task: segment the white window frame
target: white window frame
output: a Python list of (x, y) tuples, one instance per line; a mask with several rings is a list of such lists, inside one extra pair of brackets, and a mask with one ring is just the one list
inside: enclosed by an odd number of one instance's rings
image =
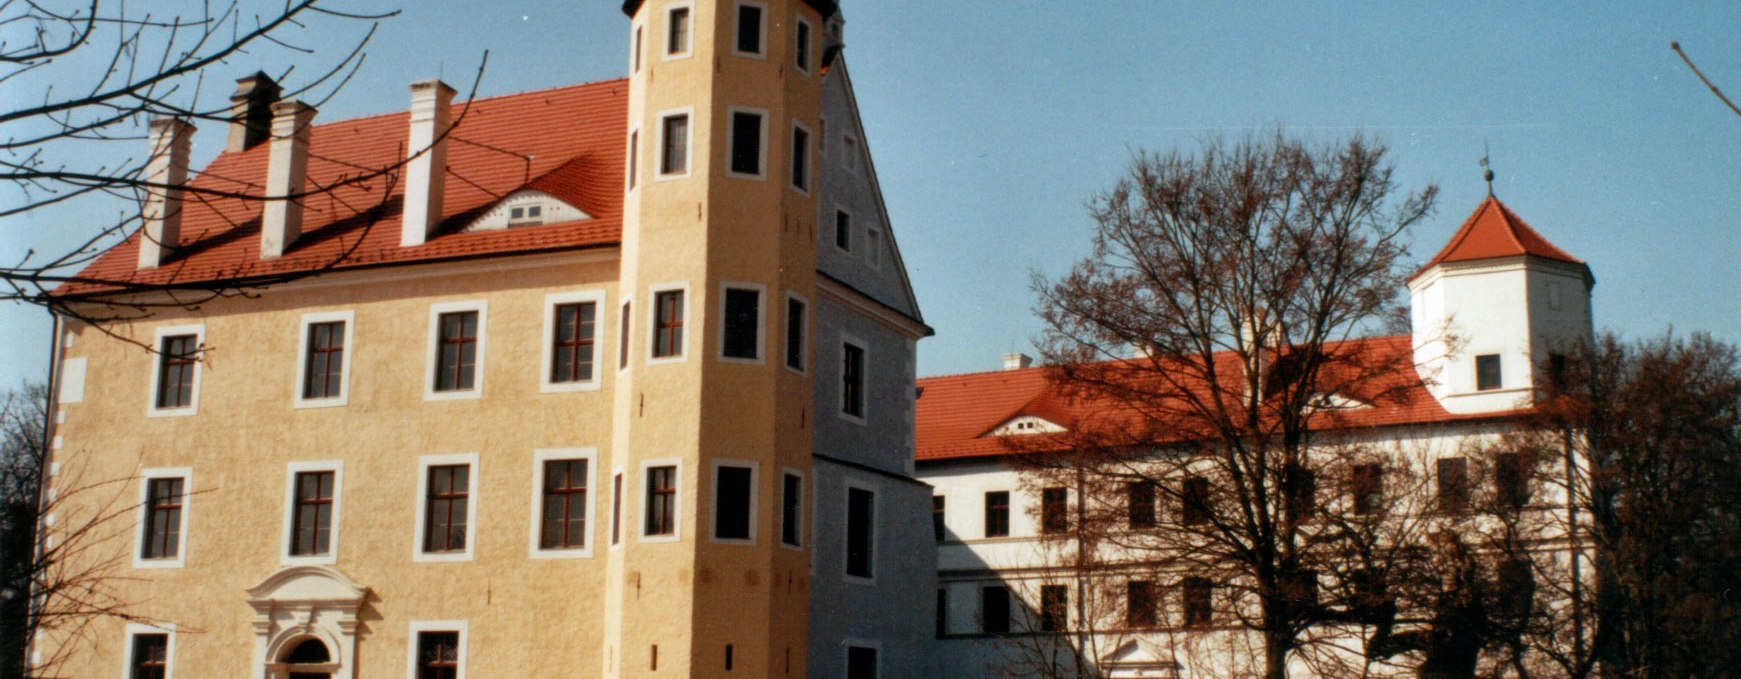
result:
[[(758, 283), (731, 281), (721, 281), (719, 291), (719, 326), (716, 359), (722, 362), (752, 365), (761, 365), (765, 363), (767, 351), (767, 334), (766, 330), (767, 312), (767, 285)], [(729, 357), (724, 354), (727, 327), (726, 318), (727, 290), (743, 290), (754, 291), (757, 295), (756, 342), (756, 354), (754, 358)]]
[[(843, 580), (849, 584), (872, 586), (877, 584), (880, 571), (878, 564), (880, 531), (876, 527), (882, 513), (880, 484), (872, 480), (856, 478), (850, 475), (842, 477), (843, 485), (841, 500), (841, 537), (841, 572)], [(872, 519), (869, 525), (870, 535), (870, 561), (872, 574), (869, 578), (848, 573), (850, 554), (850, 490), (856, 489), (872, 492)]]
[[(811, 329), (811, 318), (814, 314), (809, 300), (793, 291), (787, 289), (785, 298), (788, 303), (782, 310), (782, 318), (783, 322), (780, 328), (782, 339), (780, 362), (787, 370), (799, 375), (807, 375), (811, 364), (811, 358), (809, 352)], [(804, 317), (801, 321), (802, 325), (801, 347), (799, 349), (801, 367), (794, 369), (786, 359), (786, 355), (789, 350), (789, 335), (787, 331), (790, 322), (789, 313), (789, 302), (795, 300), (804, 306)]]
[[(656, 118), (658, 122), (655, 145), (654, 172), (655, 181), (671, 181), (689, 178), (693, 171), (697, 120), (694, 115), (693, 107), (684, 107), (658, 111)], [(678, 173), (665, 173), (663, 161), (665, 156), (667, 119), (683, 116), (688, 120), (683, 171)]]
[(846, 392), (843, 382), (836, 382), (837, 400), (836, 415), (841, 419), (860, 425), (867, 425), (870, 412), (870, 360), (871, 356), (868, 343), (852, 334), (843, 331), (839, 334), (840, 352), (839, 350), (838, 378), (844, 379), (844, 369), (846, 358), (846, 345), (851, 345), (858, 348), (864, 356), (861, 374), (861, 403), (862, 415), (855, 415), (845, 411), (846, 402), (845, 398)]
[[(805, 540), (805, 521), (809, 511), (805, 504), (809, 500), (806, 474), (801, 470), (795, 468), (782, 466), (778, 488), (779, 492), (778, 517), (778, 533), (775, 541), (783, 548), (794, 551), (803, 551)], [(789, 475), (798, 477), (799, 496), (797, 504), (797, 529), (794, 533), (798, 536), (799, 544), (794, 545), (784, 541), (785, 524), (784, 507), (786, 498), (784, 478)]]
[(463, 679), (467, 676), (469, 631), (468, 620), (414, 620), (409, 623), (408, 632), (407, 679), (417, 679), (419, 640), (420, 632), (457, 632), (458, 636), (457, 670), (456, 675), (457, 679)]
[[(541, 393), (554, 393), (596, 391), (601, 388), (603, 372), (609, 358), (604, 350), (605, 342), (601, 341), (601, 330), (609, 327), (605, 290), (600, 289), (546, 294), (544, 304), (544, 316), (539, 383)], [(595, 316), (592, 340), (594, 351), (592, 376), (589, 380), (557, 383), (551, 381), (556, 323), (555, 311), (557, 306), (577, 303), (590, 303), (594, 305)]]
[(144, 634), (166, 634), (165, 679), (173, 679), (175, 673), (176, 624), (166, 622), (153, 624), (139, 623), (128, 623), (125, 628), (125, 646), (122, 652), (123, 664), (121, 671), (121, 679), (130, 679), (133, 675), (135, 637)]
[[(804, 183), (801, 187), (791, 182), (791, 173), (787, 171), (785, 179), (789, 188), (807, 197), (811, 195), (817, 174), (814, 148), (816, 139), (813, 130), (795, 117), (791, 122), (791, 128), (787, 138), (789, 146), (794, 135), (790, 133), (801, 130), (806, 134), (806, 145), (803, 151), (805, 162)], [(788, 171), (791, 158), (788, 156)]]
[[(768, 125), (769, 113), (766, 109), (742, 106), (728, 106), (726, 137), (728, 147), (725, 165), (725, 170), (728, 177), (751, 180), (765, 180), (767, 176), (769, 143), (768, 136)], [(758, 157), (758, 174), (736, 172), (732, 167), (732, 160), (736, 153), (735, 118), (737, 114), (749, 114), (757, 116), (760, 121)]]
[(630, 59), (631, 75), (636, 75), (641, 71), (645, 45), (645, 32), (646, 24), (642, 22), (635, 22), (631, 24), (632, 31), (630, 48), (631, 52)]
[[(691, 2), (685, 1), (673, 3), (665, 7), (663, 12), (664, 22), (663, 29), (660, 35), (662, 60), (670, 61), (688, 58), (693, 55), (697, 34), (697, 17)], [(681, 9), (689, 9), (688, 18), (687, 43), (684, 50), (680, 52), (671, 52), (670, 47), (670, 31), (673, 13)]]
[[(426, 368), (423, 386), (424, 401), (479, 399), (483, 394), (486, 372), (486, 362), (488, 306), (487, 300), (468, 300), (430, 304), (429, 309), (429, 329), (425, 360)], [(435, 387), (440, 347), (440, 318), (444, 313), (475, 311), (478, 317), (476, 364), (472, 388), (464, 390), (437, 391)]]
[[(205, 328), (203, 324), (158, 327), (155, 331), (153, 343), (153, 360), (149, 361), (150, 373), (149, 381), (150, 389), (147, 395), (146, 417), (166, 417), (189, 416), (197, 414), (200, 397), (203, 366), (205, 359)], [(168, 408), (157, 408), (157, 397), (161, 379), (164, 343), (166, 336), (195, 335), (196, 354), (193, 371), (193, 386), (188, 406)]]
[[(770, 52), (770, 33), (768, 29), (769, 12), (767, 3), (750, 0), (737, 0), (733, 8), (733, 31), (730, 37), (731, 50), (734, 56), (765, 60)], [(742, 29), (741, 23), (742, 17), (740, 8), (746, 6), (760, 8), (760, 24), (757, 28), (759, 35), (760, 52), (743, 52), (738, 49), (738, 38)]]
[[(852, 253), (855, 231), (854, 226), (855, 216), (851, 211), (840, 205), (835, 205), (835, 218), (830, 225), (829, 234), (829, 240), (835, 251), (848, 255)], [(847, 247), (841, 248), (839, 238), (839, 219), (843, 214), (847, 219)]]
[[(645, 358), (648, 365), (676, 364), (686, 362), (690, 352), (690, 346), (697, 329), (692, 324), (692, 310), (696, 301), (690, 292), (689, 282), (684, 281), (662, 283), (649, 286), (644, 310), (647, 320), (647, 337)], [(658, 322), (657, 298), (660, 293), (674, 291), (682, 292), (683, 302), (682, 320), (683, 336), (676, 355), (664, 357), (656, 357)]]
[[(476, 453), (423, 455), (418, 458), (418, 475), (416, 495), (414, 502), (416, 521), (413, 549), (413, 562), (422, 563), (459, 562), (472, 560), (479, 534), (476, 521), (481, 488), (479, 460), (480, 456)], [(462, 551), (454, 552), (426, 553), (423, 548), (426, 538), (427, 524), (426, 503), (430, 467), (451, 465), (468, 465), (467, 525), (466, 544)]]
[[(293, 408), (346, 407), (350, 395), (349, 382), (354, 356), (354, 343), (355, 313), (350, 310), (304, 314), (301, 318), (295, 369), (296, 373)], [(341, 370), (340, 393), (337, 397), (315, 398), (304, 398), (309, 354), (309, 330), (312, 325), (331, 322), (344, 322), (343, 344), (344, 348)]]
[[(341, 514), (343, 498), (343, 460), (338, 460), (292, 462), (287, 465), (284, 520), (282, 526), (281, 549), (281, 565), (328, 565), (336, 563), (340, 545)], [(329, 471), (334, 474), (330, 535), (330, 550), (324, 555), (295, 556), (290, 552), (294, 538), (294, 521), (296, 509), (296, 478), (299, 473)]]
[[(801, 15), (795, 17), (795, 23), (804, 27), (804, 32), (794, 28), (794, 66), (799, 72), (809, 75), (813, 73), (818, 56), (817, 42), (816, 38), (817, 34), (814, 24)], [(808, 32), (808, 49), (805, 53), (806, 58), (803, 63), (798, 63), (795, 58), (798, 51), (799, 38)]]
[[(739, 459), (715, 459), (712, 463), (711, 491), (713, 501), (710, 506), (710, 517), (715, 525), (707, 527), (709, 542), (716, 544), (745, 545), (755, 545), (759, 537), (759, 508), (761, 485), (760, 465), (756, 461)], [(749, 539), (720, 538), (715, 534), (720, 499), (719, 492), (719, 478), (720, 468), (725, 466), (747, 468), (751, 472), (749, 515)]]
[(884, 657), (881, 641), (849, 637), (842, 640), (843, 663), (841, 667), (841, 676), (845, 677), (850, 666), (850, 652), (853, 647), (874, 650), (877, 660), (877, 665), (874, 679), (879, 679), (883, 675)]
[(881, 267), (882, 231), (874, 226), (867, 226), (865, 242), (865, 261), (871, 269), (880, 271)]
[[(184, 567), (189, 549), (190, 537), (188, 528), (193, 490), (193, 473), (191, 467), (142, 468), (138, 473), (139, 483), (139, 498), (136, 505), (132, 559), (133, 567), (137, 569), (178, 569)], [(178, 478), (183, 481), (180, 518), (178, 533), (177, 555), (173, 558), (144, 559), (142, 555), (146, 522), (149, 518), (148, 502), (150, 480)]]
[[(533, 460), (529, 531), (529, 559), (544, 559), (591, 558), (594, 554), (598, 481), (597, 470), (597, 448), (581, 448), (539, 449), (534, 451)], [(543, 515), (543, 487), (545, 479), (545, 462), (557, 460), (584, 460), (588, 484), (584, 519), (585, 523), (584, 546), (579, 548), (541, 548), (540, 543)]]
[[(628, 507), (624, 506), (626, 501), (631, 499), (633, 490), (624, 466), (618, 465), (611, 469), (612, 486), (608, 491), (612, 494), (605, 500), (611, 504), (612, 519), (619, 522), (632, 520), (628, 515)], [(609, 544), (608, 548), (612, 550), (619, 550), (627, 540), (623, 538), (630, 534), (630, 527), (623, 527), (618, 524), (616, 539)], [(615, 491), (618, 477), (622, 479), (620, 496)]]
[[(639, 542), (646, 543), (670, 543), (677, 542), (682, 538), (683, 520), (683, 482), (684, 470), (681, 458), (655, 458), (641, 461), (639, 465), (638, 482), (625, 492), (635, 498), (635, 503), (638, 508), (634, 530)], [(671, 535), (647, 535), (646, 530), (646, 521), (648, 514), (648, 477), (651, 467), (674, 466), (673, 529)]]

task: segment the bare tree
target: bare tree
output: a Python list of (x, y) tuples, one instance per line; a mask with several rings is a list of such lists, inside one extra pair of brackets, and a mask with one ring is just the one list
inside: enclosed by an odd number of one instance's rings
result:
[(1057, 386), (1075, 398), (1100, 402), (1098, 420), (1073, 423), (1068, 466), (1118, 478), (1158, 494), (1180, 511), (1167, 530), (1125, 532), (1108, 538), (1171, 571), (1217, 573), (1212, 591), (1252, 604), (1231, 607), (1226, 624), (1255, 639), (1256, 667), (1267, 679), (1285, 677), (1291, 657), (1316, 641), (1307, 634), (1315, 625), (1349, 615), (1326, 605), (1317, 583), (1347, 540), (1342, 532), (1318, 518), (1317, 488), (1373, 461), (1374, 450), (1353, 440), (1325, 446), (1319, 432), (1335, 426), (1341, 398), (1372, 404), (1403, 398), (1407, 384), (1390, 378), (1413, 367), (1409, 351), (1379, 351), (1361, 335), (1406, 326), (1400, 299), (1407, 231), (1431, 212), (1437, 188), (1399, 195), (1383, 144), (1361, 137), (1331, 146), (1275, 136), (1210, 142), (1197, 154), (1138, 154), (1124, 179), (1092, 204), (1097, 224), (1093, 253), (1060, 280), (1035, 279), (1045, 331), (1039, 344)]
[(42, 383), (31, 383), (18, 390), (9, 390), (0, 400), (0, 679), (21, 676), (29, 631), (31, 564), (34, 557), (38, 502), (45, 443), (44, 430), (47, 420), (48, 390)]

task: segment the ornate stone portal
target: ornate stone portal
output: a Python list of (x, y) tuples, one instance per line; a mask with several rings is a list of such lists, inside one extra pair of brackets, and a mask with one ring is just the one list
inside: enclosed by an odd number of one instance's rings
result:
[[(354, 675), (356, 633), (358, 626), (358, 614), (369, 590), (338, 571), (327, 566), (296, 566), (279, 571), (247, 591), (249, 604), (255, 611), (255, 679), (289, 679), (293, 676), (326, 676), (335, 679), (352, 679)], [(319, 641), (326, 653), (323, 657), (317, 648), (306, 644), (310, 641)]]

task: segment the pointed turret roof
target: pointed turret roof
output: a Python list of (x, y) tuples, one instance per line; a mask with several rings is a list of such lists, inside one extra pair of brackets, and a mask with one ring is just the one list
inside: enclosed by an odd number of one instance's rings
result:
[(1475, 210), (1451, 239), (1437, 254), (1412, 276), (1411, 280), (1439, 264), (1519, 256), (1532, 256), (1586, 267), (1584, 262), (1556, 246), (1532, 228), (1498, 199), (1490, 195)]

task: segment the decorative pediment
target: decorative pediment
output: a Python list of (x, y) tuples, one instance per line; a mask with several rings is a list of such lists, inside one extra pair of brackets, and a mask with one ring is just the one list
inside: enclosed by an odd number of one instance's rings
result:
[(532, 189), (523, 189), (510, 194), (463, 228), (462, 232), (498, 230), (515, 227), (558, 223), (589, 219), (592, 217), (582, 210), (545, 192)]
[(306, 603), (357, 603), (367, 596), (368, 589), (356, 583), (337, 570), (323, 566), (310, 565), (293, 567), (278, 571), (247, 591), (251, 602)]
[(1172, 654), (1167, 652), (1141, 640), (1130, 640), (1102, 658), (1101, 664), (1108, 672), (1108, 676), (1116, 679), (1139, 678), (1171, 679), (1177, 677), (1179, 665), (1173, 658)]
[(992, 430), (988, 435), (997, 436), (1026, 435), (1048, 433), (1059, 433), (1067, 431), (1065, 427), (1040, 417), (1029, 415), (1019, 415), (1004, 422)]

